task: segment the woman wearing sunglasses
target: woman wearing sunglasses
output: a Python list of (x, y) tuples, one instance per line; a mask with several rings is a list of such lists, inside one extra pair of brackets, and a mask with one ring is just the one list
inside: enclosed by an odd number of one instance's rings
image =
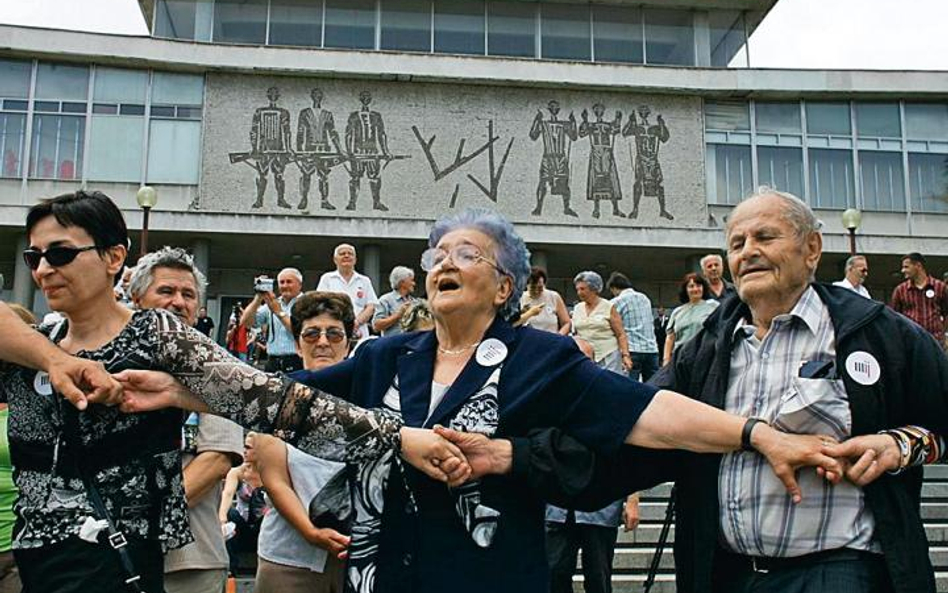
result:
[[(80, 412), (55, 393), (46, 374), (9, 364), (0, 367), (0, 393), (10, 406), (9, 439), (20, 496), (16, 506), (19, 521), (12, 545), (26, 592), (162, 592), (163, 552), (191, 541), (181, 474), (179, 438), (183, 416), (176, 409), (125, 415), (115, 408), (95, 404)], [(429, 431), (402, 428), (401, 420), (383, 413), (363, 410), (279, 376), (267, 375), (237, 361), (210, 340), (165, 310), (130, 311), (114, 300), (113, 289), (127, 256), (128, 236), (121, 212), (105, 194), (79, 191), (37, 204), (28, 211), (26, 226), (29, 246), (23, 256), (51, 308), (62, 313), (65, 321), (48, 330), (48, 338), (72, 355), (101, 362), (111, 373), (131, 369), (161, 369), (203, 395), (216, 411), (258, 431), (288, 429), (283, 435), (302, 448), (335, 460), (367, 460), (394, 451), (437, 476), (466, 469), (455, 449)]]

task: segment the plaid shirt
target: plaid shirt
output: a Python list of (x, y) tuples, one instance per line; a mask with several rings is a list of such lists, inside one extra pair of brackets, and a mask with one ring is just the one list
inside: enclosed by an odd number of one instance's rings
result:
[(620, 316), (627, 336), (629, 351), (635, 353), (658, 353), (654, 329), (651, 302), (645, 294), (638, 292), (631, 288), (627, 288), (611, 301)]
[(891, 305), (894, 310), (906, 316), (920, 325), (935, 337), (939, 343), (944, 342), (946, 326), (946, 318), (948, 318), (948, 285), (939, 280), (929, 276), (928, 282), (922, 288), (918, 288), (912, 281), (908, 280), (898, 285), (893, 291)]
[[(802, 363), (809, 361), (835, 361), (835, 332), (827, 309), (811, 286), (804, 293), (791, 312), (774, 318), (769, 332), (761, 342), (754, 335), (754, 325), (741, 321), (735, 329), (725, 409), (732, 414), (761, 418), (784, 432), (829, 435), (841, 440), (851, 434), (851, 414), (843, 382), (837, 377), (822, 379), (804, 379), (797, 376)], [(875, 551), (882, 549), (873, 539), (875, 522), (861, 489), (845, 481), (835, 486), (818, 477), (812, 468), (798, 472), (798, 480), (804, 496), (801, 503), (795, 505), (763, 456), (755, 452), (735, 452), (724, 455), (720, 468), (719, 489), (721, 531), (728, 546), (739, 554), (770, 557), (793, 557), (842, 547)]]

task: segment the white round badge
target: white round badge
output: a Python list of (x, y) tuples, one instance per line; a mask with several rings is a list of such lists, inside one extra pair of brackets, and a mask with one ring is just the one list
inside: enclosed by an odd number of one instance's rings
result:
[(51, 395), (53, 391), (48, 373), (44, 371), (39, 371), (35, 374), (34, 381), (34, 391), (41, 395)]
[(501, 341), (495, 338), (491, 338), (482, 342), (478, 347), (476, 353), (476, 360), (478, 364), (485, 367), (494, 366), (504, 361), (508, 352), (506, 345)]
[(878, 381), (881, 375), (881, 368), (875, 357), (868, 353), (863, 351), (857, 351), (850, 354), (847, 358), (845, 364), (846, 371), (853, 380), (860, 384), (868, 386), (873, 385)]
[(930, 288), (925, 292), (925, 296), (928, 298), (934, 298), (935, 294), (934, 290)]

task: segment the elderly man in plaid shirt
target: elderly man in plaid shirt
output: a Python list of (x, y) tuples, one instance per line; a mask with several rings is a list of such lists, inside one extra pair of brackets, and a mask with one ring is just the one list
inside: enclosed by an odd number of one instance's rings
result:
[(612, 302), (621, 317), (626, 334), (633, 365), (629, 375), (634, 380), (647, 382), (658, 369), (658, 351), (654, 329), (651, 301), (646, 295), (635, 290), (630, 281), (623, 273), (613, 272), (606, 283), (613, 297)]

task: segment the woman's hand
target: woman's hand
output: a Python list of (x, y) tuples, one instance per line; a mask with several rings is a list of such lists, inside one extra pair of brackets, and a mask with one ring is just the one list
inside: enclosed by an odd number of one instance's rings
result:
[(150, 411), (172, 407), (176, 407), (192, 411), (205, 412), (210, 410), (203, 401), (196, 397), (172, 376), (160, 371), (126, 370), (112, 376), (123, 386), (124, 396), (120, 408), (123, 412), (133, 413)]
[(824, 452), (824, 447), (837, 443), (831, 436), (799, 435), (781, 432), (764, 423), (758, 423), (751, 432), (751, 442), (754, 448), (765, 457), (776, 475), (784, 484), (794, 503), (799, 503), (802, 499), (802, 493), (796, 479), (796, 472), (799, 468), (811, 466), (821, 469), (821, 474), (833, 483), (838, 483), (843, 474), (843, 466), (838, 460)]
[(467, 480), (476, 480), (488, 474), (495, 474), (502, 475), (510, 472), (512, 468), (512, 442), (505, 439), (491, 439), (481, 433), (469, 432), (462, 432), (436, 425), (434, 429), (436, 433), (459, 447), (465, 456), (471, 469), (470, 474), (463, 481), (450, 481), (448, 486), (457, 487)]
[(639, 497), (639, 493), (635, 493), (628, 496), (623, 505), (622, 519), (623, 523), (623, 528), (626, 533), (634, 530), (638, 527), (640, 520)]
[(89, 402), (110, 406), (120, 404), (123, 398), (122, 385), (114, 379), (100, 362), (73, 357), (63, 352), (59, 359), (49, 365), (49, 380), (54, 389), (72, 403), (78, 410), (85, 410)]
[(458, 447), (436, 434), (432, 430), (407, 427), (401, 427), (402, 457), (411, 464), (433, 479), (451, 484), (464, 482), (471, 473), (471, 468), (464, 455)]
[(901, 467), (901, 453), (894, 437), (887, 434), (869, 434), (851, 438), (843, 442), (826, 445), (822, 449), (825, 454), (847, 460), (845, 464), (845, 477), (854, 484), (861, 487), (870, 483), (887, 471), (895, 471)]

